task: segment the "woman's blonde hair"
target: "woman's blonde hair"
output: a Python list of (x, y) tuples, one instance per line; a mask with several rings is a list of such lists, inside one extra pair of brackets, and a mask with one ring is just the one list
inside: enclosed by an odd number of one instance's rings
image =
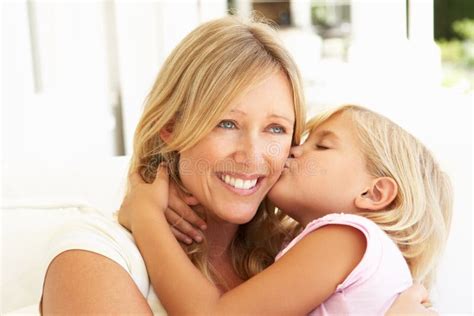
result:
[(395, 199), (387, 209), (379, 212), (363, 212), (359, 214), (370, 219), (379, 225), (392, 239), (396, 243), (403, 254), (410, 268), (413, 278), (423, 283), (426, 288), (430, 288), (434, 279), (438, 260), (446, 242), (449, 232), (452, 213), (452, 190), (448, 176), (443, 172), (431, 153), (421, 142), (390, 120), (383, 116), (360, 106), (350, 105), (345, 105), (322, 113), (310, 121), (307, 126), (306, 132), (310, 132), (335, 115), (342, 113), (348, 113), (352, 120), (360, 144), (360, 148), (365, 157), (368, 171), (375, 177), (390, 177), (395, 180), (398, 186), (398, 193)]
[[(286, 74), (292, 89), (295, 117), (293, 144), (298, 144), (304, 128), (305, 118), (304, 104), (300, 76), (294, 62), (278, 39), (276, 31), (265, 21), (254, 18), (247, 20), (230, 16), (205, 23), (197, 28), (184, 38), (166, 60), (146, 100), (144, 111), (135, 132), (133, 154), (128, 174), (138, 172), (146, 182), (152, 182), (156, 174), (156, 167), (162, 162), (166, 162), (170, 169), (170, 177), (184, 190), (178, 172), (179, 153), (192, 147), (207, 135), (218, 123), (232, 101), (269, 76), (281, 71)], [(280, 246), (282, 237), (281, 216), (262, 202), (253, 221), (240, 226), (231, 246), (231, 250), (234, 267), (241, 278), (246, 279), (259, 272), (273, 262), (273, 258)], [(216, 271), (208, 263), (206, 249), (206, 242), (185, 247), (193, 263), (212, 281), (221, 281)], [(164, 129), (172, 130), (171, 140), (166, 143), (160, 138), (160, 132)]]

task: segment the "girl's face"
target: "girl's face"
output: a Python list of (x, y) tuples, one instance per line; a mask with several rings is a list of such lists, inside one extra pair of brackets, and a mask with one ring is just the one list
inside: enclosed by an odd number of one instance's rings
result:
[(367, 171), (365, 159), (360, 151), (353, 124), (348, 113), (343, 112), (334, 116), (316, 128), (302, 145), (291, 148), (291, 158), (289, 158), (281, 177), (269, 193), (268, 197), (279, 208), (299, 222), (304, 225), (315, 219), (330, 213), (339, 212), (352, 213), (357, 210), (354, 204), (355, 198), (366, 191), (369, 187), (372, 178)]
[(260, 203), (281, 174), (291, 146), (294, 123), (295, 119), (292, 92), (288, 78), (281, 72), (270, 77), (237, 99), (229, 106), (229, 110), (210, 134), (190, 149), (181, 153), (179, 165), (180, 176), (184, 185), (208, 211), (208, 215), (219, 221), (237, 224), (249, 222), (253, 218)]

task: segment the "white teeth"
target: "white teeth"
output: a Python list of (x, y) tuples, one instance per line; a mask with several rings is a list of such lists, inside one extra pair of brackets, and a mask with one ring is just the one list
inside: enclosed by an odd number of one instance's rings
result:
[(243, 182), (243, 186), (245, 189), (249, 189), (251, 186), (252, 188), (251, 181), (252, 180), (246, 180)]
[(236, 179), (234, 187), (243, 189), (244, 180), (240, 179)]
[(256, 185), (257, 181), (257, 179), (251, 180), (245, 180), (231, 177), (228, 175), (222, 175), (221, 178), (224, 182), (238, 189), (243, 189), (247, 190), (252, 188)]

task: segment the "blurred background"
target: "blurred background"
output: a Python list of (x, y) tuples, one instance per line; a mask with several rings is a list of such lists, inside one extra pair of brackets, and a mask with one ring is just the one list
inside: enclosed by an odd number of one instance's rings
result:
[(435, 305), (443, 314), (472, 313), (472, 116), (474, 97), (474, 0), (301, 0), (279, 1), (245, 0), (67, 1), (14, 0), (2, 2), (2, 95), (1, 118), (2, 166), (12, 161), (48, 161), (52, 159), (97, 159), (130, 154), (134, 130), (143, 108), (143, 102), (163, 62), (173, 48), (185, 35), (202, 22), (229, 14), (250, 15), (253, 10), (278, 24), (281, 37), (299, 65), (304, 81), (309, 113), (315, 113), (322, 108), (343, 103), (355, 103), (367, 106), (388, 116), (419, 138), (433, 151), (452, 178), (455, 190), (455, 209), (452, 232), (439, 277), (439, 286), (434, 290)]

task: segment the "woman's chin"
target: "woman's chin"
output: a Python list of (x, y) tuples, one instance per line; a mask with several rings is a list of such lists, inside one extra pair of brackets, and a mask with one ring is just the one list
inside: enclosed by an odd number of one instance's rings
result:
[(257, 212), (258, 206), (248, 206), (244, 205), (240, 206), (232, 206), (226, 206), (224, 209), (228, 210), (222, 214), (216, 214), (219, 219), (225, 222), (235, 224), (242, 225), (240, 224), (245, 224), (251, 221)]

